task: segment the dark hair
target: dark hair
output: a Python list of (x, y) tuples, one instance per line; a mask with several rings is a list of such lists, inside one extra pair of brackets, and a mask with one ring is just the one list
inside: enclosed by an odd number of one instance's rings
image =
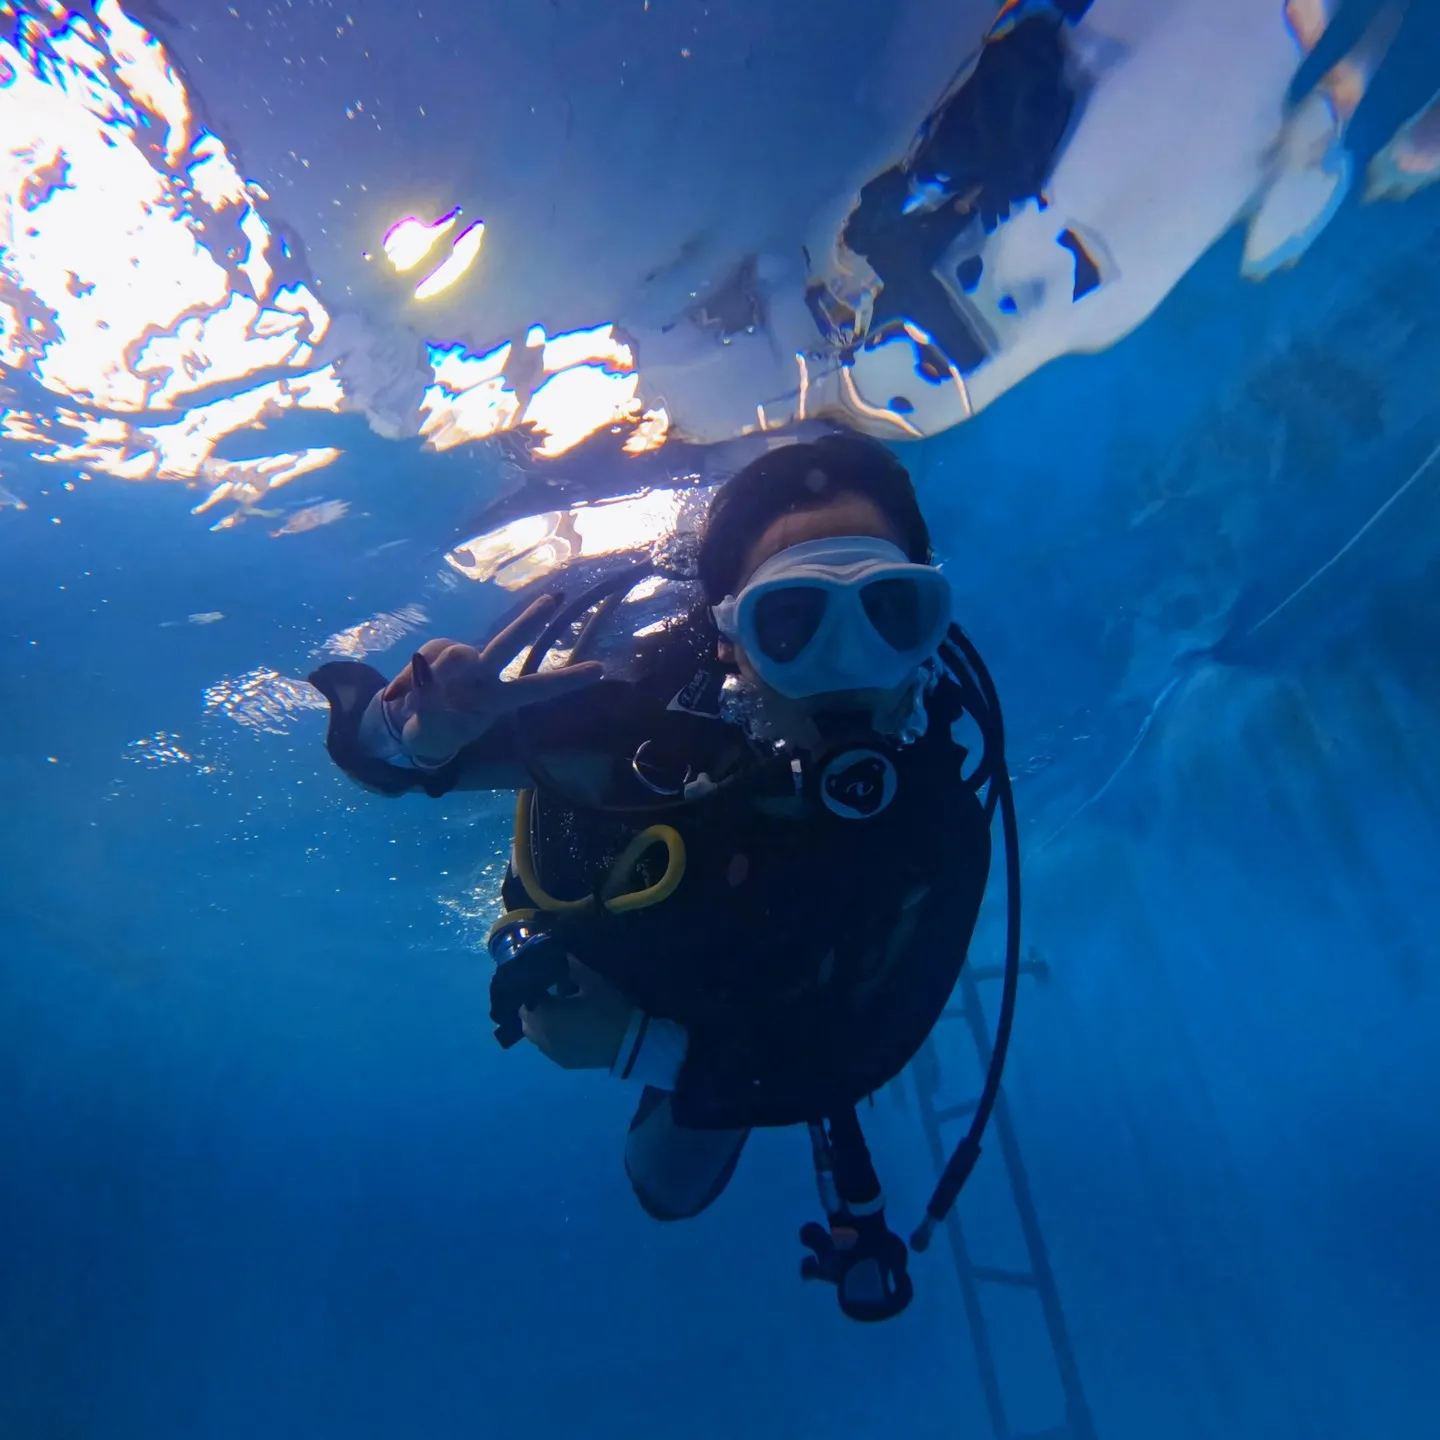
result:
[(910, 476), (894, 455), (879, 442), (851, 432), (836, 432), (811, 441), (791, 444), (764, 454), (738, 471), (715, 495), (706, 520), (698, 558), (698, 573), (708, 603), (715, 604), (733, 592), (740, 579), (746, 553), (758, 537), (780, 516), (821, 508), (844, 495), (867, 497), (893, 526), (900, 544), (914, 563), (930, 563), (932, 552), (928, 527), (921, 513)]

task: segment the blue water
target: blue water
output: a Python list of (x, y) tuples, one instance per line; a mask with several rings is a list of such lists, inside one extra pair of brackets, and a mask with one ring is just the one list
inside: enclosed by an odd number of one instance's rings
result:
[[(286, 504), (346, 498), (346, 521), (272, 541), (266, 520), (211, 534), (189, 488), (78, 474), (0, 442), (0, 482), (29, 508), (0, 513), (0, 1398), (2, 1440), (253, 1440), (262, 1437), (796, 1437), (1097, 1435), (1105, 1440), (1360, 1440), (1440, 1433), (1434, 1375), (1440, 1332), (1437, 900), (1440, 511), (1440, 254), (1440, 189), (1398, 206), (1347, 205), (1299, 266), (1255, 287), (1237, 280), (1239, 238), (1223, 238), (1138, 332), (1105, 353), (1055, 361), (960, 429), (902, 450), (1005, 704), (1025, 852), (1026, 948), (1044, 974), (1026, 977), (1005, 1091), (1009, 1149), (994, 1136), (958, 1211), (973, 1264), (1029, 1272), (1041, 1242), (1058, 1331), (1029, 1287), (983, 1286), (978, 1329), (947, 1236), (913, 1263), (918, 1299), (892, 1324), (858, 1328), (797, 1277), (796, 1229), (817, 1210), (804, 1137), (758, 1133), (724, 1199), (695, 1222), (659, 1227), (634, 1204), (620, 1161), (633, 1092), (490, 1041), (482, 917), (509, 834), (508, 797), (384, 800), (351, 786), (326, 758), (321, 711), (294, 707), (260, 726), (206, 701), (214, 686), (262, 671), (303, 678), (327, 635), (420, 602), (435, 634), (481, 629), (500, 601), (456, 586), (442, 558), (504, 481), (502, 456), (480, 444), (437, 456), (346, 415), (276, 420), (265, 445), (342, 447), (334, 466), (290, 484)], [(938, 1093), (904, 1075), (864, 1116), (898, 1229), (917, 1218), (935, 1176), (922, 1113), (974, 1093), (978, 1069), (965, 1027), (949, 1021), (935, 1036)], [(1426, 10), (1350, 130), (1362, 162), (1433, 91), (1440, 32)], [(972, 951), (978, 965), (1000, 957), (999, 876)], [(391, 674), (409, 653), (404, 639), (371, 661)], [(1025, 1242), (1018, 1175), (1039, 1228)]]

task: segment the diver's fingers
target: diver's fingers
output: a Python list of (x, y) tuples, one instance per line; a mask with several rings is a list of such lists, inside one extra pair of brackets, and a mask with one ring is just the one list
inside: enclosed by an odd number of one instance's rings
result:
[(488, 714), (494, 711), (493, 697), (501, 687), (479, 653), (470, 645), (447, 641), (440, 653), (427, 659), (423, 653), (417, 653), (411, 664), (412, 685), (409, 698), (413, 710), (435, 711), (439, 710)]
[(604, 668), (599, 662), (583, 662), (576, 665), (520, 678), (497, 686), (488, 698), (497, 713), (510, 711), (542, 701), (547, 701), (586, 688), (604, 678)]
[[(417, 686), (424, 686), (431, 682), (446, 692), (482, 684), (493, 679), (480, 654), (471, 646), (458, 642), (448, 642), (440, 653), (427, 656), (422, 652), (418, 659), (420, 663), (412, 662)], [(428, 664), (428, 676), (423, 670)]]
[[(416, 688), (416, 668), (413, 660), (389, 682), (382, 696), (386, 702), (399, 700)], [(424, 643), (416, 653), (421, 660), (433, 670), (442, 655), (457, 646), (457, 642), (444, 638), (434, 638)]]
[(569, 1051), (573, 1044), (570, 1033), (575, 1029), (577, 1019), (583, 1024), (587, 1007), (583, 996), (560, 997), (547, 994), (533, 1006), (521, 1007), (519, 1014), (524, 1036), (549, 1059), (563, 1068), (575, 1068)]
[(569, 977), (571, 981), (583, 995), (593, 998), (597, 996), (623, 1000), (623, 995), (613, 984), (596, 971), (585, 965), (574, 956), (567, 956)]
[(524, 610), (519, 616), (488, 642), (480, 653), (481, 661), (496, 672), (516, 656), (521, 649), (537, 640), (559, 605), (561, 596), (551, 594), (542, 596)]

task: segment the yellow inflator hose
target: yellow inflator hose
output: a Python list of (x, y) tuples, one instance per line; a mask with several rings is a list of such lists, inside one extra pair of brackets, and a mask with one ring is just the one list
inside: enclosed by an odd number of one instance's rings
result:
[[(633, 838), (615, 862), (599, 896), (600, 903), (608, 913), (623, 913), (648, 908), (662, 902), (675, 892), (685, 874), (686, 858), (683, 840), (674, 827), (658, 824), (647, 827)], [(533, 791), (523, 789), (517, 796), (514, 837), (514, 861), (516, 874), (530, 897), (541, 911), (552, 913), (574, 913), (593, 907), (597, 897), (587, 896), (577, 900), (562, 900), (550, 895), (542, 885), (535, 870), (530, 840)], [(651, 886), (639, 890), (623, 891), (619, 888), (633, 877), (634, 869), (645, 852), (658, 843), (664, 845), (667, 853), (667, 867), (661, 879)]]

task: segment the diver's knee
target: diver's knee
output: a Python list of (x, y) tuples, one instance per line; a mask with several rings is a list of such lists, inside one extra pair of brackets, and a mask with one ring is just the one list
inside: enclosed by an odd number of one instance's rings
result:
[(695, 1218), (711, 1205), (719, 1193), (705, 1197), (697, 1204), (677, 1205), (671, 1197), (663, 1199), (651, 1193), (632, 1173), (630, 1179), (632, 1190), (642, 1210), (651, 1218), (660, 1222), (674, 1222)]
[(625, 1149), (625, 1168), (638, 1201), (646, 1213), (660, 1222), (695, 1218), (711, 1205), (725, 1189), (733, 1175), (748, 1132), (690, 1130), (675, 1124), (668, 1094), (647, 1090), (630, 1128)]

